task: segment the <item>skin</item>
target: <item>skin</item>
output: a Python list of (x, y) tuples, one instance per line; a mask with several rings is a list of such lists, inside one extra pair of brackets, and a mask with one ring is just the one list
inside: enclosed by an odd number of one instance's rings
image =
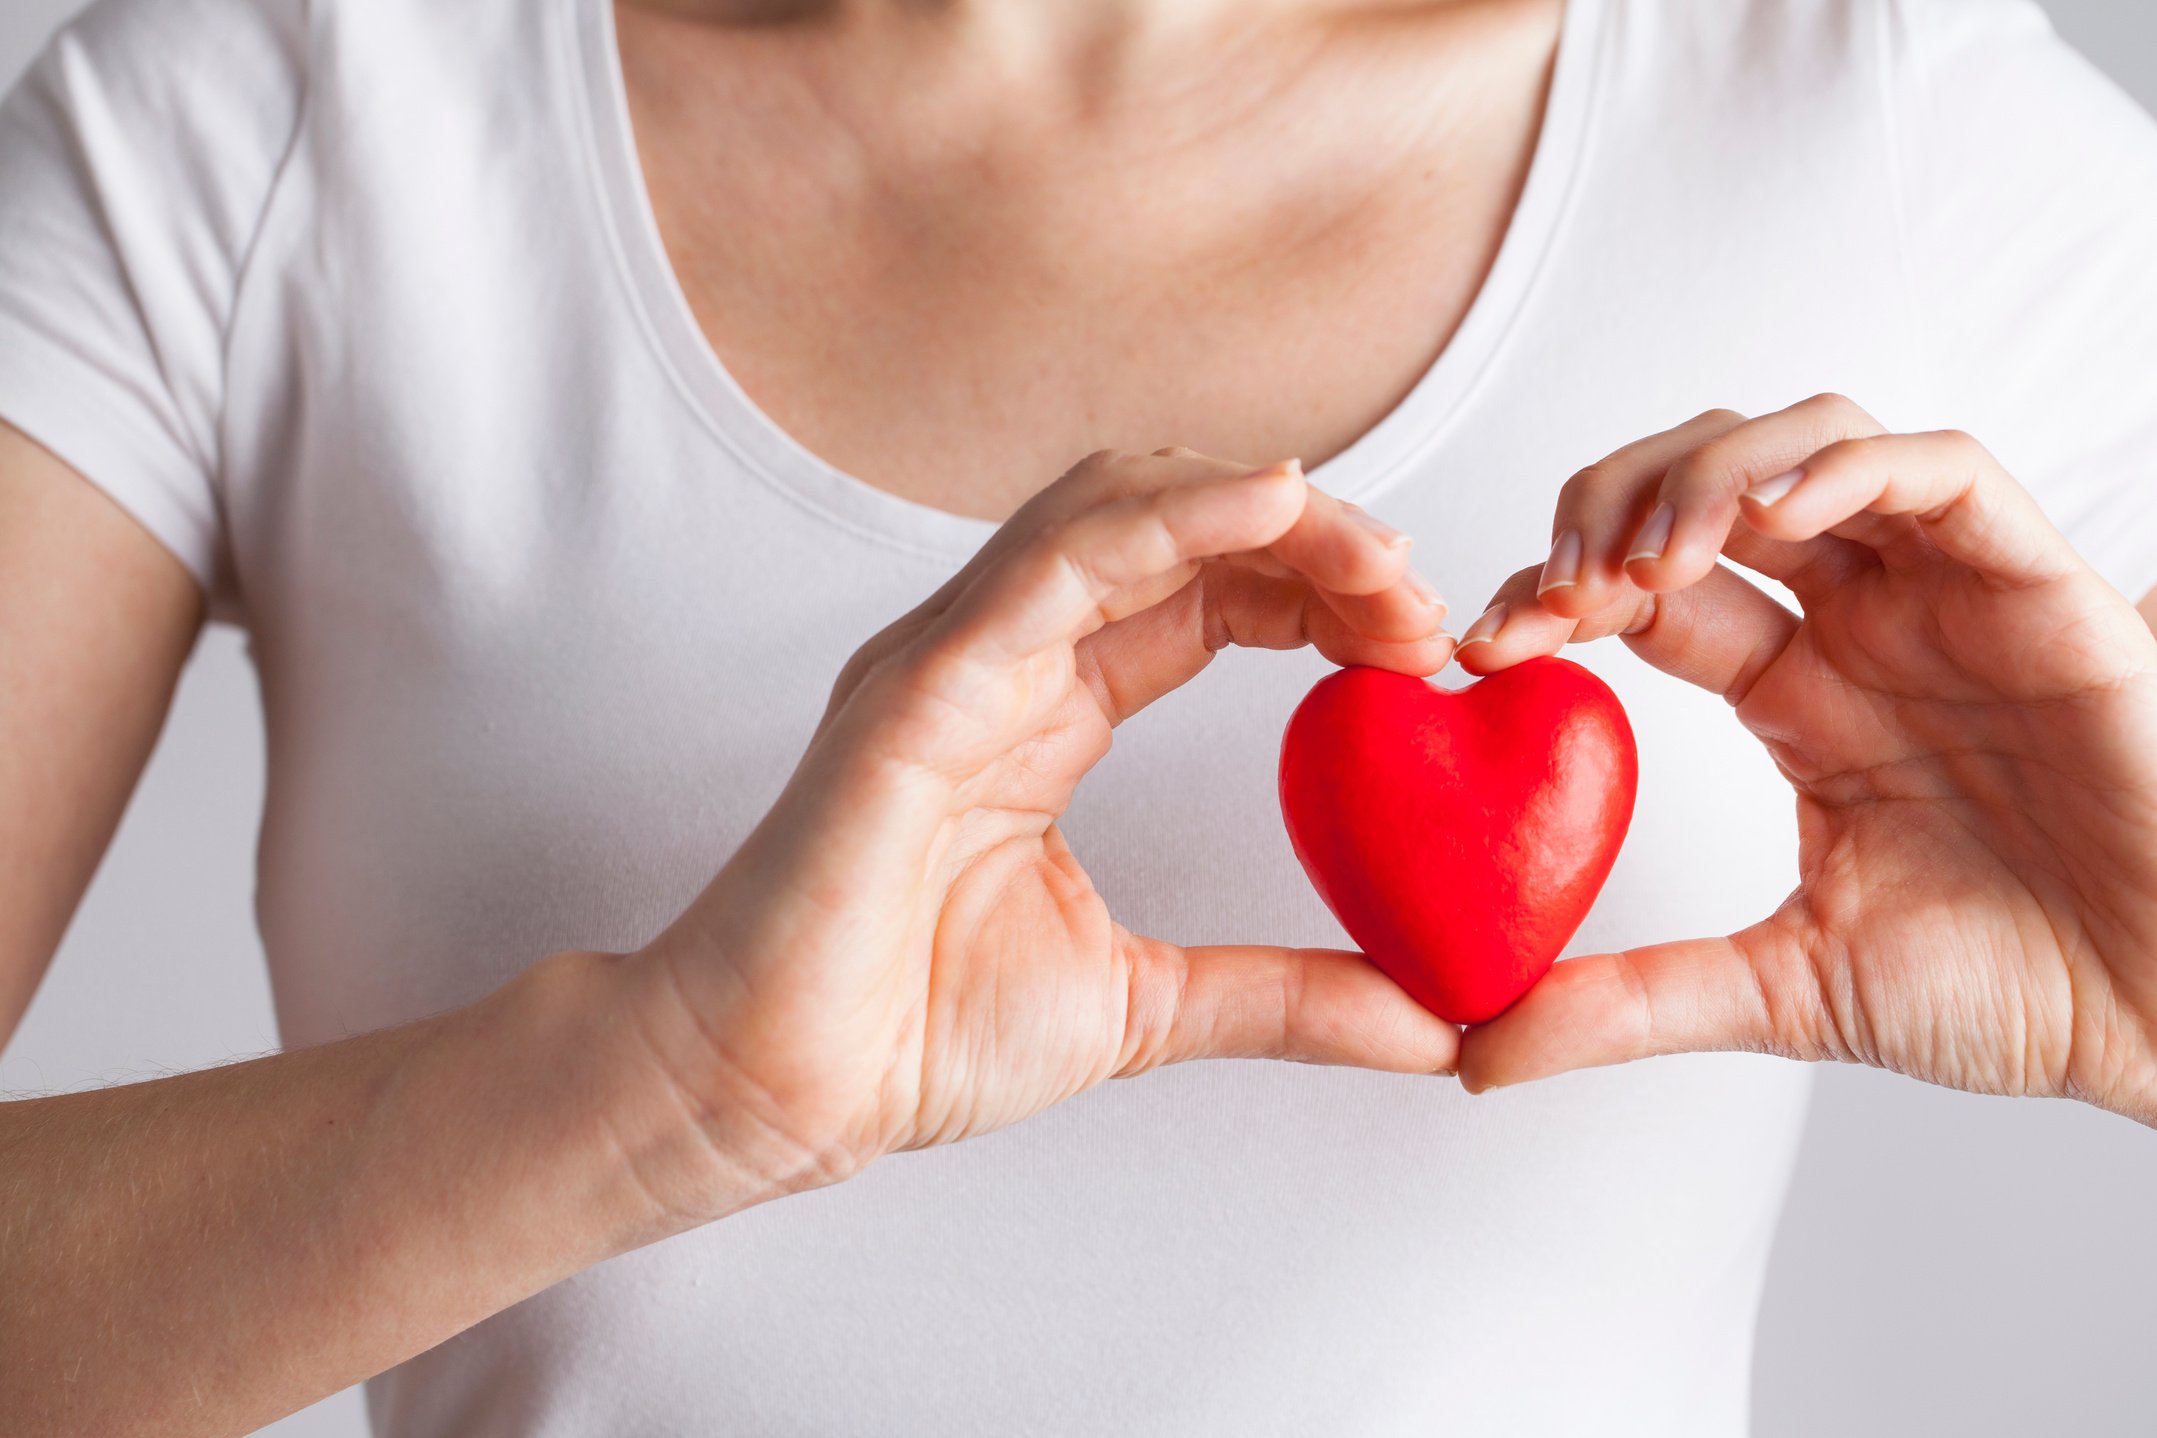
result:
[(1314, 470), (1389, 413), (1438, 355), (1482, 282), (1529, 165), (1561, 14), (1556, 0), (1384, 3), (979, 4), (838, 6), (815, 25), (721, 25), (724, 4), (616, 7), (640, 155), (673, 267), (727, 370), (766, 414), (817, 456), (884, 489), (938, 508), (1000, 521), (1078, 456), (1107, 447), (1143, 452), (1173, 442), (1221, 456), (1299, 456)]
[[(1462, 666), (1486, 674), (1572, 642), (1616, 633), (1648, 663), (1722, 695), (1772, 755), (1797, 796), (1801, 881), (1779, 910), (1737, 934), (1571, 960), (1463, 1044), (1462, 1079), (1473, 1090), (1654, 1054), (1726, 1048), (1865, 1063), (1972, 1092), (2073, 1098), (2157, 1124), (2157, 644), (2146, 616), (2089, 569), (2023, 490), (1974, 439), (1959, 433), (1891, 435), (1852, 401), (1828, 394), (1753, 420), (1720, 410), (1622, 450), (1568, 483), (1556, 512), (1552, 559), (1514, 575), (1463, 640)], [(1718, 562), (1722, 556), (1786, 584), (1803, 606), (1795, 616)]]
[[(1052, 821), (1111, 726), (1227, 646), (1315, 646), (1337, 659), (1432, 673), (1450, 653), (1435, 592), (1408, 567), (1406, 539), (1281, 470), (1235, 486), (1250, 466), (1177, 454), (1070, 456), (1176, 438), (1195, 415), (1222, 453), (1330, 455), (1405, 392), (1464, 310), (1502, 231), (1532, 141), (1555, 3), (1426, 6), (1420, 26), (1359, 45), (1365, 15), (1285, 2), (1264, 12), (1223, 5), (1100, 6), (1074, 31), (1071, 6), (864, 4), (752, 16), (681, 6), (663, 36), (690, 64), (655, 76), (640, 12), (623, 7), (625, 66), (655, 196), (684, 285), (724, 351), (779, 354), (751, 390), (822, 452), (848, 457), (880, 438), (906, 463), (855, 470), (925, 503), (1011, 519), (983, 559), (849, 666), (803, 772), (706, 896), (645, 953), (547, 955), (483, 1002), (384, 1033), (154, 1082), (0, 1105), (0, 1413), (37, 1433), (241, 1433), (392, 1365), (596, 1260), (856, 1169), (891, 1148), (938, 1142), (1011, 1121), (1101, 1079), (1195, 1056), (1275, 1056), (1431, 1073), (1451, 1066), (1459, 1040), (1351, 955), (1245, 947), (1183, 949), (1118, 928), (1068, 856)], [(0, 427), (0, 1035), (17, 1022), (124, 807), (203, 618), (203, 599), (178, 561), (58, 459)], [(1262, 111), (1244, 81), (1192, 90), (1233, 40), (1247, 75), (1301, 77), (1296, 133), (1337, 157), (1369, 134), (1372, 56), (1389, 55), (1396, 88), (1419, 64), (1421, 169), (1327, 167), (1243, 126)], [(750, 135), (770, 141), (733, 200), (756, 205), (787, 258), (716, 250), (726, 231), (692, 221)], [(875, 142), (897, 195), (940, 184), (928, 209), (836, 208), (847, 155)], [(881, 100), (818, 126), (793, 113), (760, 125), (744, 74), (802, 81), (801, 95)], [(1052, 92), (1117, 117), (1061, 151), (1058, 125), (1011, 126)], [(966, 130), (1006, 141), (995, 164), (1031, 174), (1036, 225), (993, 172), (966, 184)], [(766, 313), (701, 280), (754, 261)], [(900, 322), (929, 293), (966, 345)], [(825, 243), (872, 231), (925, 241), (854, 254)], [(1151, 207), (1096, 181), (1120, 175), (1162, 188)], [(954, 683), (977, 722), (942, 737)], [(842, 297), (837, 329), (815, 330), (819, 289)], [(853, 435), (816, 419), (861, 409)], [(1359, 325), (1321, 324), (1330, 300)], [(952, 264), (949, 234), (980, 238)], [(825, 411), (787, 396), (845, 395)]]
[[(1436, 595), (1410, 575), (1406, 538), (1309, 487), (1292, 461), (1260, 469), (1174, 451), (1091, 455), (1027, 504), (952, 582), (866, 645), (841, 674), (824, 721), (779, 802), (698, 900), (643, 952), (551, 955), (481, 1003), (395, 1030), (172, 1079), (0, 1106), (0, 1309), (11, 1361), (0, 1369), (0, 1409), (39, 1433), (240, 1433), (404, 1359), (588, 1264), (754, 1204), (844, 1178), (888, 1151), (957, 1140), (1013, 1122), (1101, 1081), (1196, 1057), (1273, 1057), (1425, 1074), (1451, 1071), (1459, 1038), (1353, 953), (1237, 946), (1183, 948), (1116, 925), (1061, 839), (1055, 820), (1116, 725), (1200, 671), (1222, 647), (1317, 648), (1336, 660), (1432, 673), (1451, 655)], [(177, 601), (183, 616), (158, 656), (167, 691), (200, 602), (174, 560), (97, 492), (13, 432), (0, 431), (0, 516), (52, 513), (59, 520), (0, 571), (0, 607), (19, 671), (8, 694), (119, 686), (130, 661), (47, 641), (37, 597), (89, 595), (101, 563), (138, 571), (110, 618), (124, 628)], [(116, 797), (96, 744), (14, 699), (0, 721), (29, 782)], [(87, 867), (40, 826), (17, 821), (7, 838), (63, 879)], [(51, 897), (24, 881), (33, 933), (56, 931)], [(109, 832), (119, 802), (101, 812), (55, 811)]]
[[(1527, 1007), (1462, 1039), (1351, 954), (1254, 946), (1180, 948), (1118, 926), (1062, 843), (1055, 821), (1113, 730), (1227, 648), (1315, 645), (1332, 659), (1431, 674), (1452, 650), (1401, 537), (1306, 485), (1298, 470), (1147, 449), (1165, 428), (1222, 453), (1330, 455), (1399, 397), (1466, 306), (1515, 193), (1547, 60), (1549, 6), (1481, 4), (1351, 12), (1282, 3), (1261, 11), (1204, 5), (675, 7), (657, 31), (625, 8), (624, 52), (659, 212), (687, 292), (732, 366), (747, 356), (750, 393), (813, 449), (913, 499), (1011, 519), (964, 572), (856, 655), (781, 800), (695, 903), (644, 951), (547, 955), (481, 1003), (397, 1029), (191, 1075), (0, 1106), (0, 1411), (37, 1433), (240, 1433), (414, 1354), (579, 1268), (671, 1233), (847, 1176), (888, 1151), (951, 1141), (1021, 1119), (1101, 1080), (1195, 1057), (1279, 1057), (1498, 1081), (1585, 1051)], [(201, 621), (201, 597), (175, 560), (62, 463), (0, 426), (0, 1027), (19, 1016), (120, 814)], [(1297, 134), (1358, 135), (1386, 95), (1370, 65), (1409, 34), (1423, 38), (1417, 163), (1343, 174), (1337, 150), (1249, 144), (1245, 128), (1296, 104)], [(735, 130), (805, 147), (733, 175), (709, 156), (725, 114), (690, 102), (739, 87), (683, 81), (754, 61), (777, 122)], [(735, 183), (771, 217), (772, 251), (731, 252), (695, 197)], [(913, 220), (938, 213), (1029, 265), (966, 265)], [(875, 144), (893, 194), (849, 195), (841, 161)], [(2083, 857), (2091, 876), (2132, 870), (2132, 856), (2108, 830)], [(1671, 636), (1697, 584), (1675, 588), (1642, 634)], [(1951, 989), (1968, 954), (1905, 955)], [(927, 237), (913, 248), (817, 249), (863, 235)], [(1074, 129), (1021, 123), (1050, 94)], [(925, 293), (955, 340), (905, 318)], [(1048, 218), (1002, 203), (1017, 175)], [(723, 278), (746, 264), (767, 310)], [(840, 299), (818, 329), (817, 283)], [(865, 108), (805, 122), (851, 95)]]

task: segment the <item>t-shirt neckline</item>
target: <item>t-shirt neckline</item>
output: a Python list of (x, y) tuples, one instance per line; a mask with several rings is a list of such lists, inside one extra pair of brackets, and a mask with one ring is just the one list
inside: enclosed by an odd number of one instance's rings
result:
[[(787, 499), (860, 538), (942, 561), (967, 558), (998, 527), (996, 522), (961, 515), (895, 495), (823, 461), (766, 414), (737, 383), (698, 324), (664, 244), (639, 160), (619, 52), (613, 0), (566, 0), (560, 11), (570, 22), (572, 88), (583, 114), (580, 130), (611, 250), (639, 322), (684, 400), (703, 423), (749, 470)], [(1342, 498), (1368, 501), (1430, 460), (1509, 334), (1550, 251), (1580, 169), (1598, 73), (1604, 0), (1566, 0), (1542, 121), (1526, 178), (1490, 269), (1447, 345), (1396, 406), (1344, 450), (1309, 470), (1313, 483)]]

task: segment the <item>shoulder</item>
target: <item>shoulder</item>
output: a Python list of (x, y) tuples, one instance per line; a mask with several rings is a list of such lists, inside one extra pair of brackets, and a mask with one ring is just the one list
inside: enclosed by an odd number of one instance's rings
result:
[(1616, 12), (1616, 27), (1642, 42), (1635, 49), (1660, 63), (1687, 62), (1702, 67), (1692, 78), (1706, 86), (1740, 78), (1770, 85), (1882, 80), (1913, 63), (1936, 63), (1968, 52), (2033, 53), (2061, 45), (2037, 0), (1605, 0)]
[(0, 166), (33, 168), (63, 158), (79, 168), (131, 171), (136, 181), (206, 189), (213, 202), (229, 190), (261, 190), (296, 126), (304, 98), (309, 0), (97, 0), (56, 33), (6, 102), (6, 149), (0, 149)]
[(471, 62), (535, 29), (555, 2), (535, 6), (527, 0), (95, 0), (58, 31), (24, 77), (20, 90), (78, 97), (92, 90), (122, 111), (150, 111), (179, 122), (273, 121), (289, 114), (313, 85), (332, 88), (392, 80), (380, 67), (391, 62), (405, 72), (429, 72), (446, 59)]
[(1636, 117), (1656, 142), (1699, 150), (1726, 165), (1841, 165), (1881, 173), (1896, 188), (1980, 185), (2020, 166), (2032, 184), (2055, 179), (2057, 166), (2086, 171), (2106, 156), (2134, 156), (2149, 148), (2153, 131), (2148, 115), (2056, 33), (2037, 0), (1600, 0), (1609, 9), (1613, 79), (1624, 100), (1618, 115)]
[(60, 29), (29, 73), (28, 85), (100, 82), (125, 88), (146, 102), (198, 91), (204, 100), (219, 92), (235, 100), (267, 88), (290, 87), (304, 66), (311, 0), (97, 0)]
[(1967, 45), (2043, 46), (2057, 40), (2048, 16), (2036, 0), (1867, 0), (1869, 7), (1878, 11), (1880, 23), (1888, 28), (1893, 39), (1923, 47), (1948, 50)]

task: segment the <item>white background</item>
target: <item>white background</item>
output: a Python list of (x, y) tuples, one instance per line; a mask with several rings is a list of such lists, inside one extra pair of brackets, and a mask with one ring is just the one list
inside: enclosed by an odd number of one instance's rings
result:
[[(1759, 1331), (1755, 1421), (1762, 1438), (1814, 1436), (2157, 1434), (2157, 1136), (2125, 1121), (2065, 1104), (1973, 1099), (1867, 1071), (1825, 1071), (1770, 1275)], [(254, 832), (262, 788), (262, 738), (253, 683), (237, 634), (222, 628), (206, 637), (182, 686), (169, 726), (125, 823), (24, 1026), (0, 1063), (0, 1092), (61, 1090), (191, 1068), (274, 1049), (276, 1038), (250, 905)], [(2047, 0), (2059, 28), (2151, 107), (2157, 109), (2157, 0)], [(0, 85), (6, 85), (80, 0), (0, 0)], [(364, 1427), (356, 1390), (263, 1430), (283, 1438), (355, 1438)]]

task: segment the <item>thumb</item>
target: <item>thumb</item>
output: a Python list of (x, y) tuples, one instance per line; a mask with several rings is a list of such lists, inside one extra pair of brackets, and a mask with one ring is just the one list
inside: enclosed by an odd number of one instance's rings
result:
[(1459, 1030), (1428, 1012), (1360, 954), (1346, 951), (1227, 945), (1186, 948), (1123, 931), (1119, 935), (1128, 972), (1129, 1000), (1117, 1076), (1128, 1076), (1166, 1064), (1205, 1058), (1270, 1058), (1407, 1073), (1451, 1073), (1458, 1057)]
[(1561, 961), (1517, 1002), (1495, 1019), (1465, 1031), (1459, 1072), (1464, 1086), (1472, 1092), (1655, 1055), (1704, 1051), (1749, 1051), (1813, 1060), (1835, 1056), (1822, 984), (1798, 937), (1774, 919), (1731, 937), (1685, 941)]

